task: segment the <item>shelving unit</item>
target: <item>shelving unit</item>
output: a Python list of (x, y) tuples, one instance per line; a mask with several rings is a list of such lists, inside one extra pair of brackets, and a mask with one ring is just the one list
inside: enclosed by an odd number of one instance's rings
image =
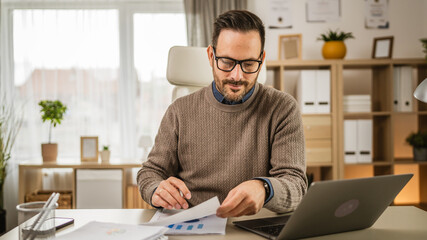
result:
[(289, 60), (285, 61), (267, 61), (267, 71), (274, 71), (273, 87), (282, 91), (287, 92), (295, 96), (295, 90), (294, 83), (287, 81), (285, 74), (302, 70), (312, 70), (325, 69), (330, 70), (331, 74), (330, 84), (331, 88), (331, 112), (328, 114), (303, 114), (304, 129), (306, 140), (307, 168), (307, 172), (314, 175), (314, 181), (333, 179), (338, 179), (338, 156), (337, 152), (338, 144), (338, 133), (337, 129), (338, 109), (338, 100), (337, 95), (332, 93), (337, 91), (337, 85), (336, 70), (337, 66), (335, 61), (321, 60), (302, 61), (300, 60)]
[[(72, 186), (71, 190), (72, 196), (72, 208), (76, 208), (76, 170), (81, 169), (92, 169), (96, 170), (111, 169), (118, 169), (122, 171), (122, 198), (123, 208), (132, 208), (137, 206), (129, 198), (130, 192), (129, 187), (132, 187), (131, 180), (132, 173), (131, 172), (132, 168), (141, 168), (141, 163), (131, 162), (133, 163), (116, 163), (80, 162), (72, 162), (68, 163), (25, 163), (19, 164), (19, 203), (25, 203), (25, 194), (29, 194), (42, 189), (42, 169), (72, 169)], [(129, 206), (131, 202), (134, 206)]]
[[(356, 60), (303, 60), (267, 61), (267, 69), (269, 73), (273, 72), (273, 87), (296, 96), (287, 77), (289, 71), (312, 69), (329, 69), (331, 73), (331, 113), (326, 115), (308, 114), (302, 114), (306, 138), (307, 160), (307, 172), (315, 175), (315, 180), (341, 179), (349, 178), (368, 177), (389, 174), (414, 173), (413, 178), (395, 200), (395, 204), (405, 204), (427, 206), (427, 162), (413, 162), (411, 147), (404, 144), (404, 138), (412, 131), (422, 130), (427, 132), (427, 105), (413, 98), (413, 110), (409, 112), (395, 112), (393, 108), (393, 78), (394, 68), (400, 66), (411, 66), (413, 71), (413, 89), (427, 77), (427, 61), (423, 59), (358, 59)], [(373, 119), (373, 146), (372, 163), (344, 164), (344, 123), (345, 119)], [(364, 112), (348, 113), (344, 112), (343, 103), (347, 71), (360, 73), (361, 78), (369, 74), (370, 81), (366, 82), (364, 78), (360, 83), (369, 84), (371, 100), (371, 112)], [(323, 117), (329, 117), (331, 122), (330, 131), (325, 135), (331, 138), (331, 159), (327, 162), (319, 162), (309, 158), (311, 136), (306, 131), (310, 124)]]

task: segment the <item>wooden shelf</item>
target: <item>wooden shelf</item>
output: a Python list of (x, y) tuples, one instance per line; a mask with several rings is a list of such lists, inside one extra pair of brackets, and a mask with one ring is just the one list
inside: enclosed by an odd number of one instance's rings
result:
[(142, 163), (133, 162), (125, 163), (118, 163), (113, 162), (109, 163), (91, 162), (65, 162), (57, 163), (41, 162), (39, 163), (22, 163), (21, 162), (20, 167), (28, 168), (29, 169), (34, 168), (32, 169), (51, 168), (69, 168), (82, 169), (80, 168), (86, 169), (90, 168), (91, 169), (108, 169), (113, 168), (111, 169), (118, 168), (140, 168)]
[(362, 118), (378, 116), (391, 116), (391, 112), (388, 112), (385, 111), (381, 112), (350, 112), (352, 113), (346, 112), (344, 113), (344, 117), (347, 118)]
[(132, 174), (131, 168), (141, 168), (141, 163), (135, 162), (124, 163), (114, 162), (109, 163), (87, 162), (70, 161), (63, 163), (42, 163), (44, 162), (36, 163), (23, 163), (19, 164), (19, 196), (18, 200), (20, 204), (25, 202), (25, 195), (42, 189), (42, 169), (69, 169), (73, 170), (71, 183), (72, 187), (72, 207), (76, 208), (76, 170), (81, 169), (118, 169), (122, 170), (122, 198), (123, 208), (126, 208), (127, 200), (127, 194), (126, 187), (128, 184), (127, 182)]
[(371, 163), (345, 163), (346, 166), (363, 166), (367, 165), (374, 166), (391, 166), (394, 164), (390, 162), (373, 162)]
[(284, 68), (289, 68), (297, 70), (306, 69), (316, 69), (330, 66), (337, 63), (336, 62), (335, 60), (270, 60), (268, 61), (267, 62), (267, 70), (275, 68), (283, 67)]
[(399, 159), (396, 159), (394, 163), (397, 164), (412, 164), (423, 165), (427, 165), (427, 161), (414, 161), (411, 159), (407, 159), (403, 160)]
[(320, 163), (307, 162), (307, 167), (331, 167), (334, 165), (330, 162), (318, 162)]
[[(303, 114), (304, 127), (308, 128), (306, 118), (325, 117), (330, 117), (331, 123), (330, 129), (331, 134), (326, 137), (331, 143), (331, 162), (307, 162), (308, 172), (314, 174), (315, 179), (322, 180), (352, 178), (404, 173), (414, 173), (414, 177), (411, 181), (417, 183), (405, 188), (399, 196), (398, 201), (409, 201), (413, 204), (427, 204), (427, 162), (415, 162), (410, 158), (396, 158), (396, 156), (408, 156), (408, 152), (396, 154), (400, 149), (409, 150), (404, 141), (407, 132), (400, 130), (401, 126), (414, 130), (427, 130), (427, 105), (413, 99), (413, 112), (395, 112), (393, 105), (393, 80), (394, 68), (401, 66), (412, 66), (414, 84), (418, 84), (425, 79), (427, 72), (427, 61), (423, 59), (348, 59), (346, 60), (293, 60), (267, 61), (267, 69), (274, 72), (273, 86), (281, 91), (296, 94), (295, 90), (291, 89), (296, 83), (287, 81), (286, 77), (291, 78), (296, 76), (292, 71), (324, 69), (329, 69), (331, 73), (331, 113), (326, 115), (308, 114)], [(373, 119), (373, 163), (347, 164), (344, 161), (344, 123), (345, 119)], [(344, 112), (344, 86), (349, 83), (343, 80), (347, 75), (343, 73), (348, 70), (352, 74), (357, 74), (359, 70), (363, 76), (371, 73), (371, 79), (363, 84), (370, 84), (368, 89), (371, 96), (371, 105), (373, 112)], [(316, 140), (313, 136), (309, 141), (309, 145), (313, 146)], [(312, 119), (311, 124), (317, 122)], [(325, 134), (321, 133), (317, 139)], [(406, 190), (411, 187), (411, 191)]]
[(301, 114), (303, 118), (304, 117), (323, 117), (321, 116), (325, 117), (329, 117), (332, 115), (330, 114), (320, 114), (314, 113), (312, 114)]

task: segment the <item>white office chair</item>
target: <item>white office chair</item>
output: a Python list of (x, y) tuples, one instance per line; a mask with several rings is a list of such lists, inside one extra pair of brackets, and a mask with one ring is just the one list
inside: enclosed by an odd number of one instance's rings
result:
[[(210, 66), (207, 54), (206, 48), (200, 47), (173, 46), (169, 51), (167, 69), (167, 79), (174, 87), (172, 95), (172, 101), (178, 98), (196, 91), (203, 87), (208, 86), (213, 80), (212, 69)], [(258, 82), (265, 84), (267, 74), (266, 65), (264, 62), (258, 77)]]

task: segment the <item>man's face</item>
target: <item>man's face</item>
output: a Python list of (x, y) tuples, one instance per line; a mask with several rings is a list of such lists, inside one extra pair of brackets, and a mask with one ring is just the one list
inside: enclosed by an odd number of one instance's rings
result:
[[(263, 53), (260, 57), (261, 49), (261, 41), (258, 31), (240, 32), (226, 29), (221, 31), (220, 35), (219, 35), (215, 52), (215, 57), (225, 57), (237, 60), (264, 60), (265, 54)], [(226, 72), (218, 69), (213, 53), (213, 47), (209, 46), (207, 50), (211, 66), (213, 70), (213, 75), (217, 90), (229, 101), (240, 101), (251, 88), (255, 85), (259, 72), (249, 74), (242, 71), (241, 67), (238, 63), (231, 72)]]

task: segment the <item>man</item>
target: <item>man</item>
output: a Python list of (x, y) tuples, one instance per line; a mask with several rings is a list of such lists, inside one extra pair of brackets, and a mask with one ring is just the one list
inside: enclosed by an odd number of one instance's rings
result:
[(213, 84), (190, 95), (177, 99), (167, 110), (161, 123), (154, 147), (139, 172), (137, 178), (140, 191), (144, 200), (156, 207), (184, 209), (202, 202), (217, 195), (222, 203), (217, 212), (218, 217), (232, 217), (257, 213), (263, 206), (275, 212), (283, 212), (293, 210), (306, 192), (305, 160), (303, 128), (296, 101), (290, 95), (257, 83), (257, 78), (265, 56), (264, 48), (265, 34), (263, 23), (257, 16), (247, 11), (232, 10), (221, 15), (215, 20), (212, 43), (207, 51), (214, 78)]

